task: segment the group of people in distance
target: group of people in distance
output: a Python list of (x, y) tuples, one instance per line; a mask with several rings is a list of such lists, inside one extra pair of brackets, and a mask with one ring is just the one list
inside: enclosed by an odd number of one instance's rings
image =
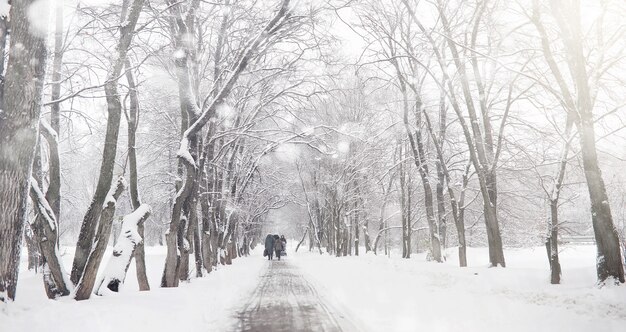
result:
[(280, 236), (276, 235), (268, 234), (265, 240), (265, 244), (264, 257), (268, 257), (268, 260), (273, 260), (274, 253), (279, 261), (280, 257), (286, 255), (286, 244), (287, 242), (283, 234)]

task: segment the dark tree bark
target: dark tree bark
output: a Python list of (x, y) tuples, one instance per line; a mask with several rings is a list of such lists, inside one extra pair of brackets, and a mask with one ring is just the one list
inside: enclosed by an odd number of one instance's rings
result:
[(123, 177), (120, 177), (117, 182), (114, 191), (110, 192), (111, 197), (105, 203), (101, 212), (97, 230), (94, 237), (94, 243), (85, 265), (84, 271), (79, 281), (76, 286), (75, 294), (74, 296), (76, 300), (84, 300), (89, 298), (93, 290), (95, 284), (97, 273), (110, 237), (112, 225), (118, 199), (122, 194), (126, 187), (126, 183)]
[(0, 109), (4, 109), (4, 98), (5, 70), (4, 61), (6, 53), (6, 48), (7, 38), (9, 34), (9, 30), (8, 19), (6, 16), (0, 16), (0, 59), (3, 61), (0, 61)]
[(119, 27), (120, 35), (116, 49), (117, 56), (115, 57), (107, 77), (105, 88), (108, 116), (106, 133), (103, 154), (98, 183), (90, 205), (82, 223), (72, 268), (71, 277), (72, 282), (77, 284), (83, 274), (87, 260), (92, 249), (95, 232), (105, 200), (112, 183), (120, 124), (122, 110), (120, 98), (118, 91), (118, 83), (134, 33), (135, 27), (143, 5), (143, 0), (132, 0), (128, 17), (123, 16), (121, 22), (127, 23)]
[[(229, 76), (201, 113), (196, 103), (188, 77), (188, 71), (181, 71), (185, 64), (177, 64), (177, 69), (179, 81), (179, 90), (181, 101), (181, 106), (199, 117), (190, 123), (189, 127), (184, 131), (179, 152), (179, 157), (185, 168), (187, 174), (181, 190), (177, 194), (167, 237), (168, 249), (164, 271), (161, 283), (162, 287), (176, 287), (178, 283), (178, 270), (181, 264), (177, 252), (180, 245), (177, 241), (176, 236), (179, 227), (181, 211), (185, 202), (198, 187), (197, 168), (197, 135), (207, 122), (214, 116), (218, 106), (222, 104), (229, 95), (240, 74), (244, 71), (252, 57), (261, 43), (268, 40), (283, 25), (285, 18), (290, 15), (288, 11), (290, 0), (283, 0), (278, 11), (262, 31), (248, 42), (243, 52), (239, 54), (232, 67)], [(195, 9), (193, 3), (191, 9), (187, 11), (187, 15), (184, 19), (179, 5), (172, 6), (177, 27), (183, 31), (187, 31), (190, 19)], [(222, 247), (228, 239), (222, 238)], [(187, 56), (176, 61), (186, 60)]]
[[(3, 89), (4, 96), (2, 112), (0, 112), (0, 189), (0, 261), (0, 301), (6, 302), (15, 299), (16, 288), (18, 279), (18, 269), (23, 231), (27, 216), (27, 204), (31, 169), (38, 135), (38, 125), (41, 109), (41, 102), (46, 63), (46, 49), (45, 38), (32, 26), (28, 17), (28, 8), (35, 2), (31, 0), (14, 1), (10, 8), (11, 26), (11, 37), (9, 51), (9, 57)], [(7, 29), (0, 29), (4, 35)]]
[(55, 216), (36, 180), (31, 177), (31, 182), (30, 195), (32, 199), (35, 210), (38, 216), (32, 225), (33, 229), (33, 233), (39, 248), (43, 261), (43, 274), (44, 284), (47, 296), (52, 299), (62, 296), (69, 295), (71, 284), (70, 280), (66, 277), (66, 273), (61, 262), (57, 251), (58, 233), (58, 224)]
[[(468, 148), (470, 159), (477, 175), (483, 202), (484, 218), (487, 231), (487, 237), (489, 249), (489, 257), (491, 266), (500, 266), (505, 267), (505, 261), (495, 202), (495, 165), (497, 165), (497, 158), (489, 159), (487, 153), (486, 142), (492, 138), (485, 138), (482, 132), (474, 103), (474, 98), (470, 89), (466, 65), (461, 59), (456, 42), (452, 39), (450, 24), (444, 10), (444, 5), (441, 1), (437, 0), (437, 7), (440, 19), (444, 29), (447, 48), (450, 50), (454, 64), (458, 74), (462, 92), (465, 102), (465, 107), (469, 116), (470, 124), (468, 125), (455, 92), (455, 88), (448, 74), (448, 65), (439, 49), (439, 45), (433, 38), (430, 31), (425, 28), (417, 17), (413, 9), (407, 0), (403, 0), (404, 5), (412, 19), (429, 42), (443, 75), (443, 84), (447, 85), (451, 105), (461, 126)], [(474, 24), (479, 24), (483, 10), (480, 15), (476, 15)], [(501, 126), (505, 125), (506, 117), (501, 121)]]

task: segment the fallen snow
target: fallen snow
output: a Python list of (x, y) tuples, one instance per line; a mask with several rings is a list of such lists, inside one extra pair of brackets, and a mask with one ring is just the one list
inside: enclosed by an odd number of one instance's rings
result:
[[(235, 313), (253, 290), (268, 262), (262, 258), (262, 251), (254, 251), (253, 256), (234, 259), (233, 265), (221, 267), (202, 278), (184, 282), (177, 288), (159, 288), (166, 251), (166, 247), (146, 247), (146, 264), (151, 290), (147, 292), (139, 292), (134, 261), (130, 266), (124, 287), (117, 293), (110, 293), (105, 296), (92, 296), (89, 300), (77, 302), (69, 298), (54, 301), (46, 298), (43, 286), (42, 275), (26, 270), (26, 251), (22, 253), (22, 262), (15, 303), (0, 309), (0, 331), (13, 331), (63, 332), (84, 331), (96, 332), (105, 331), (184, 331), (188, 332), (201, 331), (225, 331), (238, 322)], [(62, 256), (65, 266), (71, 266), (74, 247), (61, 247)], [(106, 258), (110, 257), (112, 250), (110, 246), (105, 254)]]
[(331, 307), (341, 312), (363, 331), (534, 331), (623, 331), (626, 324), (626, 286), (607, 287), (600, 289), (596, 287), (595, 263), (596, 247), (591, 246), (563, 247), (560, 256), (563, 272), (562, 285), (550, 285), (548, 264), (544, 248), (506, 250), (507, 268), (488, 268), (488, 251), (484, 248), (468, 248), (468, 268), (457, 268), (456, 248), (448, 249), (448, 261), (441, 264), (426, 262), (424, 254), (412, 255), (411, 260), (369, 254), (365, 256), (333, 258), (309, 252), (290, 254), (290, 258), (316, 287), (321, 296), (327, 298)]
[[(446, 263), (427, 262), (423, 254), (414, 254), (410, 260), (393, 257), (367, 255), (339, 258), (302, 251), (298, 253), (290, 252), (286, 259), (297, 267), (311, 283), (333, 314), (347, 321), (359, 331), (464, 331), (530, 331), (534, 332), (549, 331), (623, 331), (626, 324), (626, 286), (595, 287), (595, 245), (562, 246), (560, 258), (563, 269), (562, 285), (550, 285), (545, 248), (515, 249), (505, 250), (508, 268), (489, 268), (488, 255), (486, 248), (468, 248), (468, 268), (457, 268), (456, 248), (449, 249)], [(236, 315), (254, 289), (268, 265), (260, 250), (254, 251), (251, 257), (235, 259), (232, 265), (222, 267), (201, 279), (195, 279), (176, 288), (158, 288), (166, 252), (165, 247), (146, 247), (146, 262), (152, 291), (139, 293), (134, 263), (129, 269), (126, 285), (120, 292), (79, 302), (68, 299), (53, 301), (45, 297), (40, 274), (27, 271), (21, 271), (16, 302), (0, 311), (1, 331), (84, 331), (86, 326), (92, 331), (230, 331), (237, 323)], [(73, 248), (62, 248), (64, 262), (68, 267), (72, 260)], [(26, 268), (24, 252), (22, 268)], [(110, 247), (105, 256), (112, 254)]]

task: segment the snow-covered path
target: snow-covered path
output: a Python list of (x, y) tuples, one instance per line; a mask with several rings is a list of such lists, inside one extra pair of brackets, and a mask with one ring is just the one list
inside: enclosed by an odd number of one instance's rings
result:
[(301, 272), (297, 267), (285, 260), (274, 260), (268, 262), (268, 267), (259, 284), (250, 299), (238, 314), (239, 322), (236, 331), (271, 331), (275, 332), (284, 331), (351, 331), (348, 324), (336, 310), (329, 308), (327, 303), (319, 296), (316, 290), (303, 276)]
[[(626, 323), (626, 286), (595, 288), (595, 246), (562, 246), (563, 285), (550, 285), (544, 247), (506, 250), (507, 269), (487, 268), (487, 248), (469, 248), (469, 268), (457, 268), (454, 248), (449, 250), (448, 260), (442, 264), (427, 262), (424, 254), (415, 254), (410, 260), (367, 254), (356, 257), (334, 257), (313, 252), (291, 252), (285, 261), (266, 261), (258, 250), (249, 257), (238, 258), (230, 266), (218, 266), (217, 270), (203, 277), (184, 282), (177, 288), (158, 288), (165, 255), (165, 247), (146, 247), (146, 258), (152, 291), (138, 292), (133, 263), (129, 271), (126, 286), (117, 294), (111, 293), (78, 302), (67, 298), (54, 301), (46, 298), (40, 275), (24, 269), (21, 273), (17, 301), (5, 309), (0, 306), (0, 331), (65, 331), (123, 332), (128, 331), (171, 332), (286, 331), (403, 332), (426, 331), (472, 331), (543, 332), (565, 331), (580, 332), (593, 331), (622, 332)], [(64, 264), (71, 266), (73, 248), (62, 248)]]

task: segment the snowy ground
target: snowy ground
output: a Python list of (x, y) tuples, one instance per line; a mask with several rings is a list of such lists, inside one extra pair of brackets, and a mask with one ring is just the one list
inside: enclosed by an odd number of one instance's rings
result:
[[(237, 258), (231, 266), (223, 267), (203, 278), (184, 283), (178, 288), (163, 289), (158, 287), (160, 280), (166, 252), (164, 247), (147, 247), (146, 252), (146, 261), (149, 281), (152, 289), (148, 292), (139, 292), (135, 275), (134, 262), (129, 270), (125, 287), (117, 294), (112, 294), (100, 297), (93, 295), (91, 299), (79, 302), (67, 299), (60, 301), (53, 301), (46, 298), (40, 274), (27, 271), (20, 271), (16, 302), (0, 312), (0, 331), (40, 331), (88, 331), (92, 332), (109, 331), (121, 332), (128, 331), (184, 331), (188, 332), (201, 331), (225, 331), (237, 323), (237, 317), (233, 315), (254, 289), (267, 262), (257, 257)], [(74, 248), (64, 248), (66, 253), (63, 257), (66, 268), (70, 268)], [(110, 257), (111, 247), (105, 255), (105, 259)]]
[(443, 264), (426, 262), (423, 255), (415, 255), (409, 260), (368, 255), (364, 257), (346, 257), (331, 259), (309, 252), (292, 256), (292, 260), (315, 286), (319, 293), (348, 316), (364, 331), (534, 331), (626, 331), (626, 286), (595, 288), (595, 246), (562, 247), (561, 259), (563, 270), (562, 285), (550, 285), (545, 248), (506, 250), (507, 268), (487, 268), (488, 254), (485, 248), (470, 248), (468, 253), (469, 267), (461, 269), (456, 266), (458, 260), (452, 248), (447, 262)]
[[(505, 250), (508, 268), (487, 268), (487, 250), (482, 248), (470, 248), (468, 255), (470, 268), (459, 269), (452, 248), (447, 262), (442, 264), (426, 262), (423, 255), (415, 255), (409, 260), (370, 255), (337, 258), (308, 252), (290, 253), (285, 260), (296, 269), (289, 269), (319, 296), (319, 303), (332, 310), (331, 316), (350, 322), (341, 326), (351, 326), (358, 331), (551, 331), (623, 331), (626, 324), (626, 286), (595, 288), (595, 246), (562, 247), (563, 285), (549, 285), (547, 263), (544, 248)], [(126, 287), (120, 292), (80, 302), (70, 300), (54, 301), (46, 300), (40, 275), (25, 271), (21, 271), (16, 303), (0, 309), (0, 331), (231, 331), (241, 327), (241, 316), (267, 276), (269, 264), (258, 249), (252, 257), (236, 259), (233, 265), (224, 267), (206, 277), (182, 284), (180, 288), (164, 289), (158, 288), (166, 249), (161, 247), (147, 248), (147, 264), (152, 291), (138, 293), (134, 267), (129, 271)], [(73, 251), (66, 247), (65, 264), (70, 266)]]

